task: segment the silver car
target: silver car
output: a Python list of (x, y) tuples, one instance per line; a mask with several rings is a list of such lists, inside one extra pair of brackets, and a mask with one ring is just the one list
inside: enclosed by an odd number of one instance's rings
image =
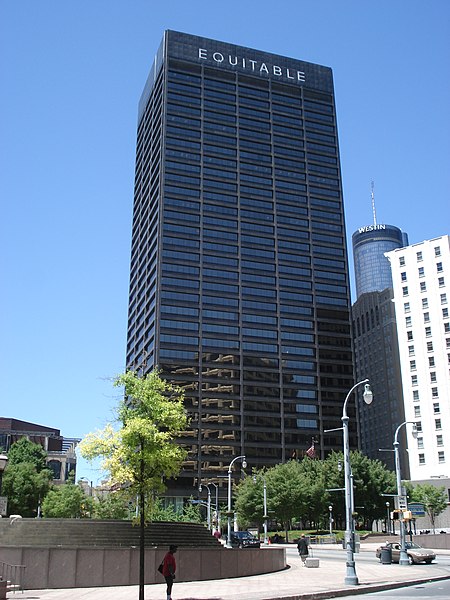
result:
[[(406, 553), (410, 564), (417, 564), (422, 562), (430, 564), (436, 557), (435, 551), (424, 548), (413, 542), (405, 542)], [(400, 559), (400, 551), (401, 547), (399, 543), (386, 543), (386, 544), (377, 548), (376, 553), (377, 558), (381, 558), (381, 550), (387, 548), (391, 550), (392, 554), (392, 563), (398, 563)]]

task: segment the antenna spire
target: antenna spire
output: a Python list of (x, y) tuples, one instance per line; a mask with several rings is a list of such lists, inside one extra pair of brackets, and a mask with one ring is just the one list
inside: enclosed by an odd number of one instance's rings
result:
[(371, 200), (372, 204), (373, 220), (374, 226), (378, 225), (377, 224), (376, 215), (375, 203), (374, 194), (374, 182), (372, 179), (371, 186)]

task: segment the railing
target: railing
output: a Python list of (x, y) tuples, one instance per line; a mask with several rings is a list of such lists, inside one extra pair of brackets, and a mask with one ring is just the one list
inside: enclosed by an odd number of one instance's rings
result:
[(336, 536), (335, 534), (329, 535), (331, 534), (328, 534), (324, 535), (310, 535), (310, 543), (313, 544), (335, 544), (336, 542)]
[(24, 591), (23, 586), (24, 579), (25, 565), (11, 565), (7, 563), (0, 561), (0, 579), (7, 581), (7, 589), (12, 592), (19, 591)]

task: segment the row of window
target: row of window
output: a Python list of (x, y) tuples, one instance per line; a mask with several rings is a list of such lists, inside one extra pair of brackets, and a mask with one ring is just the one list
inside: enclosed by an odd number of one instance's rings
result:
[[(425, 337), (432, 337), (432, 331), (431, 326), (426, 326), (424, 332), (425, 330)], [(407, 342), (412, 341), (414, 340), (414, 336), (413, 331), (407, 331)], [(444, 323), (444, 332), (445, 334), (450, 333), (450, 322), (446, 323)]]
[[(427, 287), (426, 282), (420, 282), (420, 292), (422, 293), (427, 291)], [(408, 286), (403, 286), (402, 289), (402, 295), (405, 297), (409, 295), (409, 290)], [(443, 287), (445, 286), (445, 282), (444, 277), (439, 277), (438, 280), (438, 285), (439, 287)]]
[[(438, 451), (438, 463), (442, 464), (446, 462), (445, 457), (445, 452), (443, 451)], [(421, 466), (426, 464), (425, 454), (423, 453), (419, 453), (418, 457), (419, 465), (421, 465)]]
[[(436, 246), (435, 248), (434, 246), (434, 253), (435, 257), (440, 257), (441, 255), (441, 251), (440, 246)], [(417, 251), (416, 254), (416, 258), (417, 262), (421, 262), (423, 259), (423, 252), (421, 251)], [(406, 265), (406, 261), (405, 256), (400, 256), (399, 259), (399, 264), (400, 266), (404, 266)]]
[[(441, 305), (443, 305), (447, 304), (447, 294), (445, 293), (441, 293), (440, 296), (440, 301)], [(422, 309), (427, 309), (429, 306), (428, 298), (422, 298)], [(404, 305), (404, 312), (407, 313), (411, 312), (411, 307), (409, 302), (405, 302)]]
[[(436, 265), (436, 272), (439, 273), (443, 272), (443, 263), (441, 262), (437, 262)], [(423, 267), (419, 267), (418, 270), (418, 274), (419, 278), (421, 278), (425, 277), (425, 268)], [(407, 281), (407, 275), (406, 271), (404, 271), (400, 273), (402, 283)]]
[[(436, 418), (438, 419), (435, 419), (435, 430), (442, 430), (442, 421), (440, 418)], [(420, 421), (416, 421), (415, 423), (417, 432), (420, 433), (424, 432), (423, 431), (422, 426), (422, 422)]]
[[(443, 434), (437, 434), (436, 437), (436, 446), (440, 447), (444, 446)], [(417, 437), (417, 448), (420, 449), (424, 449), (424, 442), (423, 437)]]
[[(424, 312), (423, 315), (423, 322), (425, 323), (429, 323), (430, 321), (430, 313), (428, 312)], [(405, 316), (405, 321), (406, 327), (412, 327), (412, 318), (411, 316), (407, 316), (406, 318)], [(444, 319), (449, 317), (449, 310), (447, 307), (442, 309), (442, 316)]]

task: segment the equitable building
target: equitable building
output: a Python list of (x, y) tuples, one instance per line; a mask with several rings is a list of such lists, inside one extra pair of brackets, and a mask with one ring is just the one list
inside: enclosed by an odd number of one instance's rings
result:
[[(158, 366), (165, 377), (184, 388), (187, 410), (191, 417), (190, 427), (179, 440), (190, 451), (179, 479), (169, 483), (169, 496), (188, 497), (200, 482), (213, 481), (221, 487), (232, 459), (245, 454), (250, 470), (302, 457), (314, 440), (318, 457), (342, 448), (342, 432), (323, 432), (341, 426), (343, 400), (354, 383), (346, 241), (332, 72), (330, 68), (196, 36), (166, 30), (139, 104), (128, 323), (127, 366), (145, 373)], [(357, 446), (357, 423), (353, 401), (349, 407), (352, 448)], [(233, 474), (239, 476), (239, 460)]]

